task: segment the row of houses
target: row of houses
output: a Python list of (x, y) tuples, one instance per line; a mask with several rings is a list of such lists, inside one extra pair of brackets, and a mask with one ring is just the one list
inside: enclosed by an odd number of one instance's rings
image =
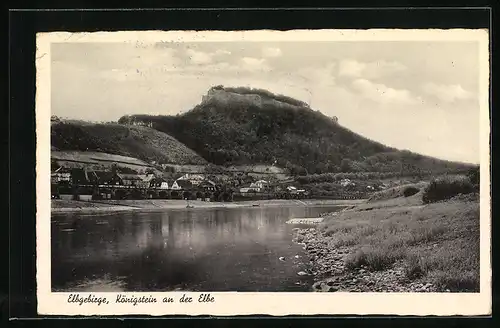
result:
[(216, 190), (216, 184), (200, 175), (186, 174), (176, 179), (171, 180), (156, 176), (155, 174), (129, 174), (106, 171), (100, 171), (81, 169), (69, 169), (61, 167), (52, 172), (51, 181), (53, 185), (97, 185), (103, 187), (122, 186), (134, 188), (150, 188), (166, 190), (179, 190), (202, 189), (210, 192)]
[[(131, 191), (136, 190), (146, 195), (153, 193), (161, 196), (169, 194), (175, 191), (188, 192), (205, 195), (224, 190), (223, 186), (218, 186), (212, 181), (200, 174), (193, 174), (189, 173), (175, 179), (169, 179), (153, 174), (128, 174), (109, 171), (88, 170), (80, 168), (73, 168), (71, 169), (60, 167), (52, 172), (52, 179), (53, 191), (55, 195), (66, 194), (87, 194), (92, 193), (103, 194), (104, 198), (114, 197), (114, 193), (109, 190), (119, 190), (124, 188)], [(265, 180), (258, 180), (242, 187), (237, 191), (233, 189), (230, 192), (236, 191), (241, 197), (256, 197), (259, 195), (268, 195), (269, 197), (283, 194), (294, 195), (299, 197), (309, 194), (305, 191), (287, 183), (275, 184)]]
[(280, 192), (285, 191), (291, 194), (298, 194), (305, 193), (305, 189), (299, 189), (294, 186), (288, 185), (290, 186), (271, 185), (268, 181), (264, 180), (259, 180), (254, 182), (247, 186), (245, 186), (239, 189), (239, 192), (243, 194), (248, 193), (276, 192)]

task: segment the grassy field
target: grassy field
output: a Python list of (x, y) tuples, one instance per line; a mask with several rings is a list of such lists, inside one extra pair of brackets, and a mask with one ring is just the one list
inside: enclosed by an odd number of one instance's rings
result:
[(101, 124), (95, 123), (76, 121), (64, 121), (51, 124), (51, 145), (56, 149), (64, 151), (72, 150), (91, 151), (101, 152), (126, 156), (133, 156), (147, 162), (152, 162), (152, 161), (176, 164), (196, 164), (201, 165), (206, 164), (206, 160), (201, 157), (176, 139), (169, 135), (151, 128), (143, 126), (136, 126), (124, 125), (113, 123), (105, 123)]
[(149, 169), (153, 169), (156, 174), (161, 174), (162, 172), (150, 164), (139, 159), (130, 157), (113, 154), (89, 151), (53, 151), (51, 153), (51, 160), (55, 160), (58, 165), (69, 168), (105, 169), (110, 170), (113, 165), (116, 165), (122, 168), (126, 168), (131, 169), (137, 172), (144, 172)]
[(54, 159), (63, 161), (66, 160), (71, 161), (94, 162), (112, 162), (122, 164), (126, 164), (138, 166), (150, 167), (151, 165), (144, 161), (140, 160), (136, 158), (125, 156), (100, 152), (86, 151), (51, 151), (51, 158)]
[(364, 268), (376, 272), (390, 269), (396, 265), (403, 266), (406, 281), (423, 281), (435, 285), (439, 290), (462, 291), (479, 291), (479, 202), (477, 194), (459, 195), (444, 201), (426, 204), (422, 200), (422, 195), (425, 191), (426, 184), (413, 185), (419, 192), (405, 198), (403, 191), (410, 186), (404, 186), (375, 195), (366, 203), (344, 210), (340, 215), (330, 216), (319, 227), (332, 248), (349, 247), (349, 253), (344, 259), (345, 271), (354, 271)]

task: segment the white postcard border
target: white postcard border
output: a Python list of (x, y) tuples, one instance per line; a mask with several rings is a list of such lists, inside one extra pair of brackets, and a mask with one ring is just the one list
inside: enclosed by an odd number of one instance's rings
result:
[[(248, 315), (257, 314), (281, 316), (286, 315), (352, 314), (365, 315), (369, 314), (408, 315), (486, 315), (491, 313), (491, 252), (490, 139), (489, 96), (489, 38), (487, 30), (467, 30), (463, 29), (437, 30), (432, 29), (418, 30), (371, 29), (367, 30), (344, 30), (244, 31), (134, 31), (78, 33), (56, 32), (37, 34), (36, 71), (36, 181), (37, 289), (38, 312), (42, 315), (130, 315), (138, 314), (156, 315)], [(129, 297), (154, 296), (159, 301), (154, 304), (114, 304), (117, 293), (78, 293), (82, 296), (107, 297), (109, 304), (90, 303), (81, 305), (67, 302), (70, 293), (51, 293), (50, 193), (50, 121), (51, 111), (50, 44), (58, 42), (129, 42), (144, 44), (162, 41), (169, 42), (299, 41), (363, 41), (475, 41), (480, 43), (480, 129), (481, 154), (480, 241), (481, 246), (480, 261), (480, 293), (264, 293), (214, 292), (210, 293), (215, 299), (215, 303), (197, 303), (200, 292), (134, 293), (120, 293)], [(171, 297), (177, 300), (185, 293), (194, 299), (193, 303), (162, 303), (163, 297)]]

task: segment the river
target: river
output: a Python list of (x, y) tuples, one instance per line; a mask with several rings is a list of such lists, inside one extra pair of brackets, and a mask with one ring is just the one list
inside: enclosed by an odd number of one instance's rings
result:
[(318, 217), (320, 213), (340, 210), (342, 207), (308, 206), (290, 206), (286, 207), (266, 207), (168, 210), (160, 212), (136, 212), (104, 214), (53, 214), (51, 219), (52, 291), (159, 291), (181, 290), (186, 291), (310, 291), (313, 277), (309, 275), (299, 275), (299, 271), (306, 271), (309, 263), (304, 250), (292, 241), (292, 226), (285, 223), (289, 218), (306, 217)]

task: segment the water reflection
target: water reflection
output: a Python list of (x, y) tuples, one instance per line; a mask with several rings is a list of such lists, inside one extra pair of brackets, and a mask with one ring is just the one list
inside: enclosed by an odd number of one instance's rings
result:
[[(52, 281), (54, 290), (149, 291), (164, 291), (177, 289), (207, 291), (302, 291), (308, 289), (311, 277), (299, 277), (296, 272), (303, 270), (305, 265), (302, 258), (296, 259), (295, 255), (305, 255), (300, 247), (291, 242), (291, 227), (283, 222), (293, 217), (313, 217), (322, 212), (335, 210), (335, 208), (315, 207), (278, 207), (274, 208), (206, 209), (175, 210), (152, 213), (126, 213), (102, 215), (89, 215), (73, 214), (52, 216)], [(280, 255), (288, 259), (284, 262), (279, 260)]]

